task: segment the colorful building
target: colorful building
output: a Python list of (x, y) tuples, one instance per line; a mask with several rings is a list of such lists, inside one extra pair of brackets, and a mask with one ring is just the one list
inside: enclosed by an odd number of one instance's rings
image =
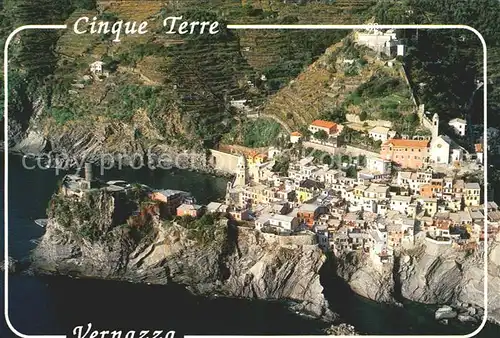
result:
[(443, 183), (442, 185), (443, 180), (437, 179), (433, 179), (429, 182), (431, 183), (424, 184), (420, 186), (420, 195), (425, 198), (432, 198), (439, 197), (442, 195), (443, 189)]
[(396, 163), (402, 167), (416, 169), (421, 168), (428, 162), (429, 154), (429, 140), (416, 140), (394, 139), (390, 139), (381, 146), (381, 157)]
[(480, 195), (481, 189), (479, 184), (477, 183), (466, 183), (464, 189), (464, 202), (465, 206), (478, 206), (480, 203)]
[(290, 133), (290, 142), (293, 143), (298, 143), (302, 136), (303, 135), (299, 132), (297, 131)]
[(256, 165), (261, 164), (267, 161), (267, 154), (254, 152), (250, 152), (246, 157), (247, 163), (249, 165)]
[(201, 215), (202, 209), (203, 208), (201, 205), (183, 204), (177, 208), (177, 216), (181, 217), (185, 216), (198, 217)]
[(314, 120), (310, 125), (308, 129), (313, 134), (321, 130), (325, 131), (326, 132), (328, 136), (335, 134), (338, 132), (338, 125), (335, 123), (330, 121), (320, 120)]
[(297, 214), (297, 217), (310, 228), (312, 228), (314, 224), (315, 219), (319, 216), (319, 212), (320, 208), (319, 209), (318, 205), (312, 204), (304, 204), (299, 207)]
[(189, 193), (183, 191), (171, 190), (159, 190), (152, 192), (149, 196), (151, 200), (159, 202), (160, 212), (160, 217), (166, 217), (175, 215), (178, 207), (182, 204), (189, 195)]

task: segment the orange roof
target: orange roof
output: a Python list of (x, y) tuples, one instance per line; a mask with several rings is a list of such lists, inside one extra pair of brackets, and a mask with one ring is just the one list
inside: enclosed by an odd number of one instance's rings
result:
[(418, 140), (398, 139), (391, 139), (387, 141), (386, 141), (385, 145), (387, 145), (391, 144), (395, 147), (399, 147), (418, 148), (427, 148), (429, 144), (429, 140)]
[(479, 143), (480, 144), (475, 144), (475, 148), (476, 152), (482, 152), (483, 150), (483, 145)]
[(330, 121), (320, 120), (316, 120), (314, 121), (310, 124), (318, 127), (327, 128), (329, 128), (328, 129), (336, 127), (338, 125), (335, 123)]
[(291, 136), (302, 136), (302, 134), (300, 132), (296, 131), (294, 132), (293, 133), (292, 131)]

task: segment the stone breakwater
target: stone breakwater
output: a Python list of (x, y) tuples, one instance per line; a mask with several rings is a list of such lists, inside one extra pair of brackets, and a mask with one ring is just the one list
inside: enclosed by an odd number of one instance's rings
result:
[(319, 271), (326, 258), (316, 245), (282, 245), (266, 240), (263, 235), (253, 229), (233, 226), (223, 219), (218, 220), (212, 225), (207, 225), (210, 233), (204, 233), (198, 228), (191, 229), (171, 222), (163, 222), (151, 215), (137, 228), (114, 223), (116, 210), (114, 198), (102, 192), (84, 197), (81, 201), (71, 201), (66, 196), (53, 199), (45, 234), (32, 254), (32, 268), (38, 274), (56, 274), (157, 284), (178, 283), (196, 294), (210, 295), (215, 293), (224, 296), (274, 300), (291, 300), (294, 304), (294, 310), (330, 321), (336, 316), (329, 310), (320, 281)]

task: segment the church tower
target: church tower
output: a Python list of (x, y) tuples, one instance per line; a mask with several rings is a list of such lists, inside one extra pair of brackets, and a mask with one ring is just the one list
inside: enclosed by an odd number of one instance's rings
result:
[(242, 153), (238, 160), (236, 172), (236, 177), (234, 182), (234, 186), (245, 186), (247, 182), (247, 165), (245, 157)]
[(439, 135), (439, 117), (437, 113), (436, 112), (433, 116), (432, 121), (432, 139), (434, 139), (438, 137)]

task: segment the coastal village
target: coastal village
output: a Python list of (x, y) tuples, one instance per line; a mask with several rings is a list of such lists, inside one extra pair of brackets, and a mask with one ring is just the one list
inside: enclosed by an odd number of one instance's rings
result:
[[(464, 141), (472, 129), (465, 119), (456, 118), (443, 125), (438, 113), (428, 113), (421, 103), (417, 113), (421, 127), (428, 132), (415, 136), (401, 134), (384, 125), (364, 126), (364, 137), (379, 145), (378, 152), (351, 145), (344, 135), (353, 125), (318, 119), (311, 122), (306, 130), (290, 132), (284, 146), (253, 149), (232, 145), (222, 146), (216, 151), (238, 158), (233, 173), (234, 177), (228, 184), (225, 199), (200, 205), (186, 192), (170, 190), (151, 190), (150, 199), (159, 202), (164, 217), (185, 217), (198, 218), (207, 213), (221, 213), (243, 226), (252, 227), (268, 236), (287, 239), (291, 242), (314, 244), (326, 252), (338, 254), (351, 251), (360, 251), (371, 257), (375, 263), (390, 262), (396, 252), (425, 241), (462, 250), (474, 250), (485, 238), (485, 220), (487, 224), (487, 239), (494, 239), (499, 233), (500, 215), (499, 206), (491, 200), (484, 200), (484, 152), (482, 140), (475, 138), (472, 144), (473, 152), (467, 151)], [(404, 54), (404, 45), (399, 42), (392, 31), (383, 32), (373, 31), (357, 33), (357, 43), (395, 57)], [(122, 181), (108, 182), (107, 190), (120, 191), (131, 185)], [(79, 191), (73, 185), (77, 182), (91, 182), (91, 173), (87, 179), (70, 177), (69, 191)]]

